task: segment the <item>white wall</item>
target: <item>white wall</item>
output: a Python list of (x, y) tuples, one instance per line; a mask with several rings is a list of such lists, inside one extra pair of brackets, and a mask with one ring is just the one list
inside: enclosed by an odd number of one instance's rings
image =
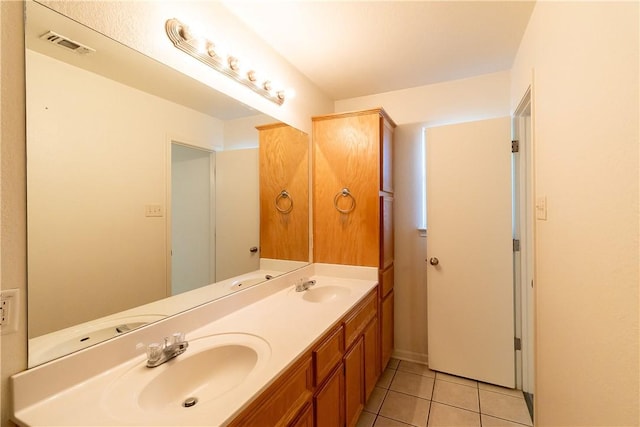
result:
[(256, 126), (274, 123), (278, 121), (264, 114), (259, 115), (224, 121), (224, 150), (233, 150), (255, 148), (259, 147), (259, 135)]
[(511, 105), (513, 109), (524, 93), (533, 73), (533, 114), (535, 193), (548, 199), (548, 221), (536, 221), (536, 341), (535, 394), (536, 424), (542, 426), (575, 425), (639, 426), (638, 290), (639, 282), (639, 130), (639, 2), (537, 2), (512, 70)]
[[(311, 125), (310, 116), (331, 112), (333, 106), (331, 101), (314, 85), (224, 7), (220, 2), (187, 0), (183, 1), (129, 1), (125, 2), (99, 1), (84, 2), (44, 0), (40, 2), (110, 37), (180, 71), (268, 115), (309, 133)], [(187, 60), (187, 55), (173, 46), (165, 32), (165, 21), (170, 18), (176, 18), (193, 27), (199, 28), (214, 41), (228, 46), (230, 51), (241, 58), (247, 58), (259, 71), (284, 85), (295, 90), (297, 96), (286, 100), (282, 107), (274, 104), (222, 74), (195, 60)]]
[(19, 35), (24, 33), (23, 2), (12, 2), (0, 1), (0, 179), (0, 286), (1, 290), (16, 289), (21, 293), (17, 304), (18, 314), (18, 328), (17, 332), (0, 336), (1, 350), (0, 423), (7, 426), (11, 398), (8, 385), (8, 379), (10, 375), (26, 368), (27, 364), (26, 300), (26, 230), (25, 145), (24, 38)]
[(422, 123), (428, 126), (433, 126), (499, 117), (508, 114), (510, 71), (504, 71), (474, 77), (373, 95), (335, 101), (335, 112), (352, 111), (382, 106), (398, 125), (412, 123)]
[(30, 319), (29, 335), (36, 336), (146, 303), (167, 296), (167, 217), (145, 217), (145, 205), (160, 205), (167, 213), (167, 172), (170, 135), (177, 135), (194, 144), (211, 149), (222, 139), (222, 121), (31, 51), (27, 51), (28, 162), (29, 296)]
[(426, 240), (417, 230), (421, 225), (422, 200), (419, 196), (421, 192), (421, 171), (423, 160), (423, 128), (445, 124), (499, 117), (509, 115), (509, 91), (510, 85), (509, 72), (505, 71), (476, 77), (364, 97), (336, 101), (334, 109), (338, 112), (359, 110), (382, 106), (398, 125), (394, 135), (394, 173), (395, 279), (395, 356), (420, 361), (427, 361), (426, 264)]

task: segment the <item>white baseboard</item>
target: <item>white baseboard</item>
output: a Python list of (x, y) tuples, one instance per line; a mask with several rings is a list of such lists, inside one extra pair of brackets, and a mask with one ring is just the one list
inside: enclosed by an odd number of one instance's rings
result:
[(428, 365), (428, 355), (426, 354), (413, 352), (409, 351), (394, 349), (392, 353), (392, 357), (398, 359), (413, 362), (424, 364)]

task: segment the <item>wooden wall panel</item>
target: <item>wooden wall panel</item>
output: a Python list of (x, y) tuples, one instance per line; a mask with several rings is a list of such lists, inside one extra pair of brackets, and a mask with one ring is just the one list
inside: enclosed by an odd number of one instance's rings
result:
[[(378, 197), (380, 178), (379, 174), (380, 156), (380, 117), (377, 111), (369, 114), (346, 115), (329, 119), (325, 118), (314, 118), (313, 134), (314, 148), (314, 184), (313, 188), (314, 214), (314, 262), (369, 266), (378, 266), (379, 230), (379, 214)], [(347, 214), (339, 212), (334, 205), (335, 196), (345, 187), (349, 189), (355, 199), (356, 205), (354, 210)], [(351, 200), (347, 197), (339, 196), (338, 201), (339, 208), (346, 209), (350, 207)]]
[[(266, 258), (301, 261), (309, 261), (309, 142), (308, 135), (294, 128), (284, 124), (278, 124), (258, 127), (260, 138), (259, 156), (260, 178), (260, 257)], [(293, 199), (293, 206), (289, 213), (278, 212), (275, 203), (276, 198), (284, 189), (289, 193), (290, 199), (279, 198), (279, 207), (285, 211)]]

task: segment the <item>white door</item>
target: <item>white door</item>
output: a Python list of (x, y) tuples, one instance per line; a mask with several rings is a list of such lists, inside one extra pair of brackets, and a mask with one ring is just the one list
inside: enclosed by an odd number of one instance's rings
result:
[(217, 152), (216, 161), (216, 281), (222, 280), (259, 269), (260, 265), (259, 243), (260, 231), (259, 181), (258, 169), (259, 157), (257, 148), (223, 151)]
[(211, 152), (178, 144), (171, 143), (171, 242), (172, 246), (171, 273), (172, 295), (174, 295), (204, 286), (213, 282), (213, 274), (215, 266), (212, 262), (212, 246), (213, 232), (211, 225), (212, 209), (211, 190), (212, 192)]
[(426, 129), (427, 163), (427, 209), (428, 231), (427, 239), (428, 353), (429, 367), (435, 370), (513, 388), (515, 384), (514, 319), (512, 221), (511, 149), (510, 117)]

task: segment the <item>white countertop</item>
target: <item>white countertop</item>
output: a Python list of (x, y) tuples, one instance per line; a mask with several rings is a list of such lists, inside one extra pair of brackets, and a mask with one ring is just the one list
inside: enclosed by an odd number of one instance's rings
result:
[[(115, 339), (19, 374), (12, 378), (14, 389), (14, 420), (23, 426), (58, 425), (110, 425), (225, 425), (265, 389), (319, 338), (371, 290), (377, 284), (377, 272), (376, 268), (319, 265), (315, 264), (249, 289), (129, 333)], [(249, 381), (213, 400), (188, 408), (143, 412), (114, 406), (106, 396), (116, 380), (134, 367), (146, 363), (145, 347), (148, 343), (159, 340), (175, 331), (186, 332), (187, 341), (218, 334), (233, 333), (250, 334), (261, 338), (269, 344), (270, 355)], [(350, 293), (332, 301), (315, 303), (302, 300), (304, 293), (294, 292), (294, 282), (304, 275), (316, 280), (318, 288), (333, 284), (349, 287)], [(169, 363), (153, 370), (171, 368)], [(186, 354), (177, 357), (188, 357), (188, 348)]]

